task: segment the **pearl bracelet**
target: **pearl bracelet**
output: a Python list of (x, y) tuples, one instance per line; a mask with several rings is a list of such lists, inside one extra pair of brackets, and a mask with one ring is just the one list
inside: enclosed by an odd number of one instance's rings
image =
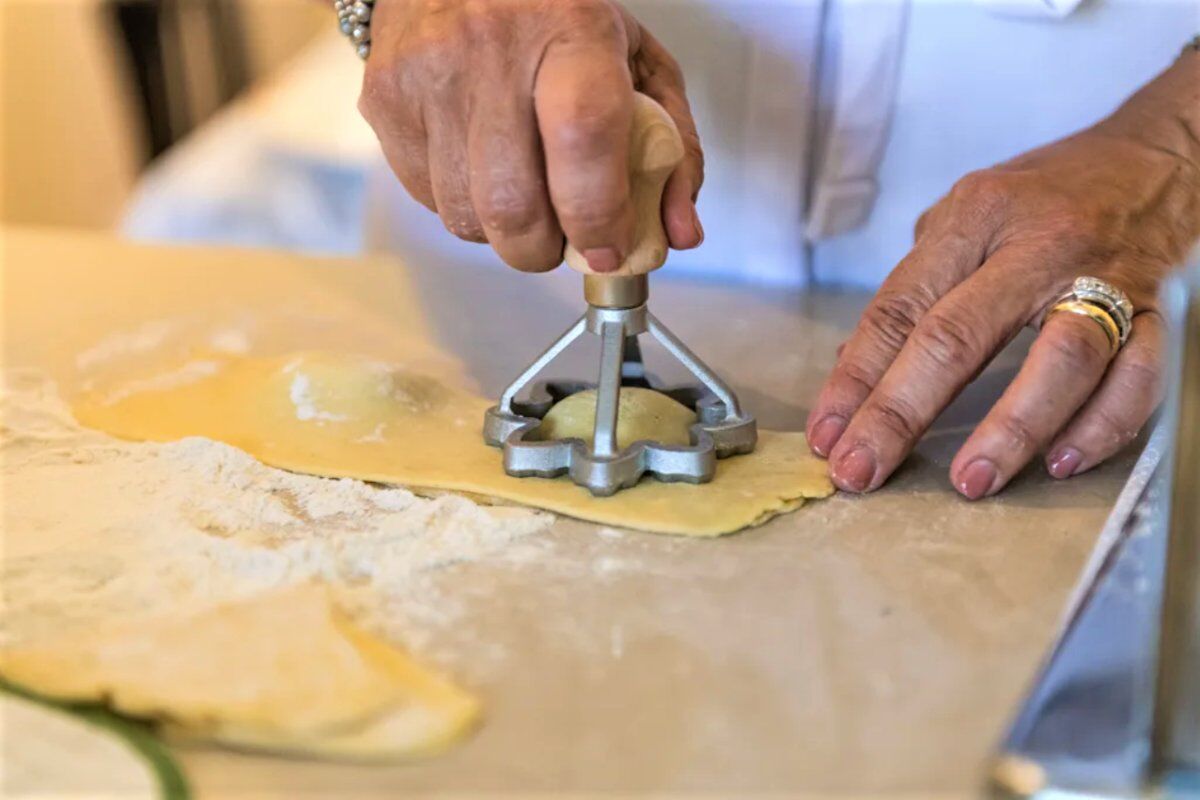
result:
[(370, 22), (374, 5), (376, 0), (333, 0), (333, 6), (338, 16), (339, 28), (344, 35), (355, 45), (358, 55), (364, 60), (370, 55)]

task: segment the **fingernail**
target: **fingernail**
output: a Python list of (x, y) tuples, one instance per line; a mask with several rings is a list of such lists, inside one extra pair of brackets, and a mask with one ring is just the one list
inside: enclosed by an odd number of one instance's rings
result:
[(704, 230), (699, 218), (696, 208), (693, 205), (692, 210), (692, 218), (697, 240), (696, 247), (703, 243), (705, 236)]
[(814, 426), (810, 446), (819, 455), (827, 457), (847, 427), (847, 420), (840, 416), (833, 414), (826, 416)]
[(980, 499), (989, 493), (996, 481), (998, 473), (995, 465), (988, 458), (977, 458), (961, 471), (957, 488), (963, 495), (972, 500)]
[(583, 253), (585, 259), (592, 270), (599, 273), (605, 273), (617, 270), (620, 265), (620, 259), (616, 249), (609, 247), (603, 248), (594, 248), (586, 250)]
[(1083, 453), (1072, 447), (1068, 446), (1051, 453), (1048, 459), (1048, 471), (1055, 479), (1064, 479), (1072, 476), (1077, 471), (1083, 460)]
[(875, 456), (869, 447), (860, 445), (839, 459), (832, 470), (832, 476), (835, 482), (839, 487), (849, 491), (863, 492), (870, 486), (876, 470)]

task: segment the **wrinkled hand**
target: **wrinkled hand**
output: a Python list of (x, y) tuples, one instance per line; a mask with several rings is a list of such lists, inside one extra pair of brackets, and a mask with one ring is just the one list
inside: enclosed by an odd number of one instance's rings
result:
[(602, 272), (616, 269), (631, 246), (634, 228), (627, 163), (635, 87), (659, 102), (673, 116), (688, 153), (666, 186), (661, 209), (670, 244), (677, 249), (698, 246), (703, 236), (694, 203), (703, 178), (702, 154), (678, 65), (663, 47), (617, 2), (605, 0), (378, 0), (372, 22), (372, 47), (358, 107), (379, 137), (388, 163), (409, 193), (440, 216), (446, 228), (462, 239), (489, 243), (506, 263), (525, 271), (544, 271), (560, 264), (565, 238), (587, 258), (592, 269)]
[(807, 431), (813, 451), (829, 457), (834, 483), (849, 491), (868, 491), (879, 487), (898, 466), (941, 411), (1025, 325), (1038, 325), (1046, 309), (1082, 274), (1107, 280), (1128, 293), (1136, 310), (1130, 339), (1113, 359), (1103, 329), (1094, 320), (1065, 312), (1047, 318), (1016, 378), (957, 453), (949, 470), (953, 485), (971, 500), (997, 492), (1039, 452), (1046, 451), (1046, 467), (1054, 477), (1065, 478), (1098, 465), (1135, 437), (1159, 402), (1164, 364), (1164, 321), (1156, 309), (1161, 279), (1183, 258), (1200, 218), (1200, 170), (1186, 158), (1101, 125), (996, 167), (967, 175), (917, 222), (914, 248), (888, 277), (842, 350), (810, 416)]

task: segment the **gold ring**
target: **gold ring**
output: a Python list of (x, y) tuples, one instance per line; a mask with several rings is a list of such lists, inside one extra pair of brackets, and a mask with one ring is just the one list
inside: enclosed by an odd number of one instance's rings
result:
[(1046, 315), (1047, 320), (1054, 314), (1058, 312), (1066, 312), (1088, 317), (1096, 322), (1103, 330), (1110, 345), (1110, 357), (1116, 354), (1121, 345), (1120, 329), (1111, 314), (1104, 308), (1096, 304), (1079, 300), (1065, 300), (1054, 305)]

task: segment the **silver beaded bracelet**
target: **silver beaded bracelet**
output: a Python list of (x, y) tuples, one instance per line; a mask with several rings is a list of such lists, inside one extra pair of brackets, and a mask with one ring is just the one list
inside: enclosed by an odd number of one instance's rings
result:
[(338, 17), (339, 29), (356, 47), (357, 54), (364, 60), (369, 56), (371, 47), (370, 32), (370, 23), (374, 5), (377, 0), (333, 0), (333, 5)]

